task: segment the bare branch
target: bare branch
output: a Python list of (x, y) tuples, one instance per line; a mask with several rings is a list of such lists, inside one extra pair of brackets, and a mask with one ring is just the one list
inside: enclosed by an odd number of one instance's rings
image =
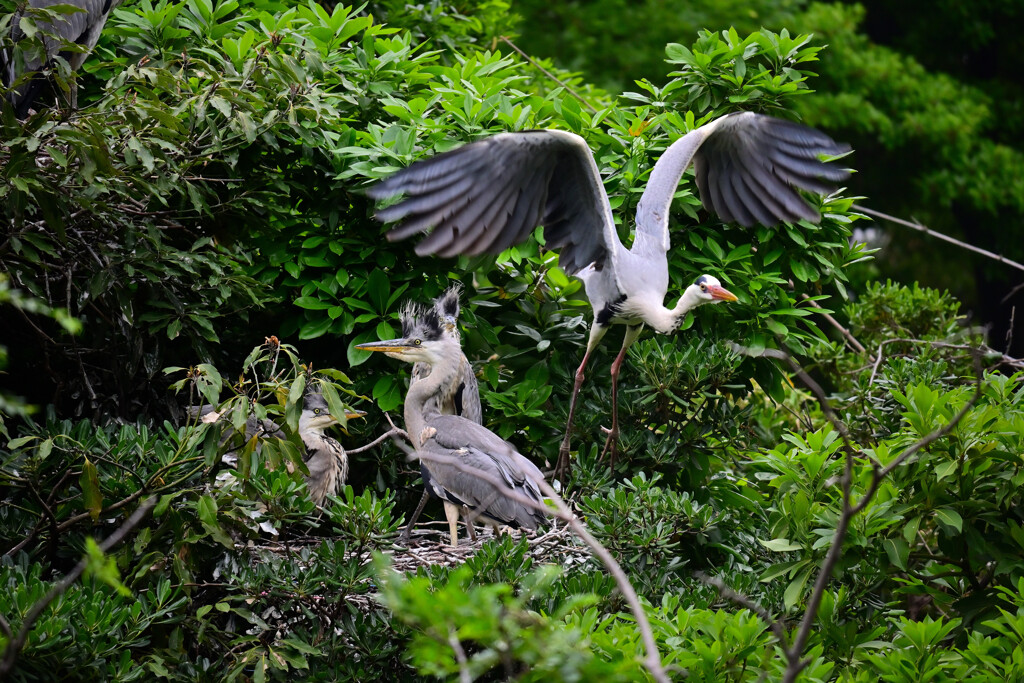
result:
[(448, 640), (448, 644), (452, 647), (459, 665), (459, 675), (460, 683), (472, 683), (472, 677), (468, 667), (468, 660), (465, 652), (454, 630), (449, 629)]
[[(801, 658), (826, 588), (841, 555), (843, 545), (851, 520), (870, 503), (884, 478), (915, 453), (951, 432), (980, 398), (982, 390), (982, 355), (991, 349), (920, 340), (888, 339), (880, 345), (872, 375), (872, 379), (882, 358), (882, 348), (886, 343), (903, 342), (929, 343), (938, 346), (969, 350), (973, 353), (975, 374), (975, 392), (960, 411), (944, 425), (926, 435), (905, 449), (884, 468), (875, 463), (870, 484), (858, 503), (852, 503), (853, 466), (855, 455), (860, 452), (852, 443), (847, 428), (834, 412), (823, 390), (789, 354), (782, 350), (766, 349), (757, 355), (784, 360), (813, 393), (821, 406), (823, 413), (841, 434), (845, 447), (844, 472), (840, 481), (843, 494), (843, 508), (838, 520), (834, 537), (814, 583), (800, 627), (791, 645), (787, 647), (784, 640), (779, 637), (788, 664), (782, 682), (792, 683), (811, 660)], [(727, 596), (749, 609), (753, 602), (737, 593), (738, 598)], [(751, 354), (745, 348), (736, 346), (737, 352)]]
[(768, 611), (755, 601), (727, 586), (720, 578), (710, 576), (702, 572), (695, 572), (695, 576), (703, 583), (716, 589), (723, 597), (736, 603), (754, 613), (766, 623), (775, 635), (787, 656), (789, 652), (787, 635), (782, 623), (774, 618)]
[(849, 445), (849, 432), (845, 424), (840, 420), (830, 405), (823, 389), (789, 354), (782, 350), (767, 348), (757, 354), (751, 354), (747, 348), (734, 344), (734, 350), (745, 355), (757, 355), (785, 361), (793, 371), (816, 397), (827, 419), (834, 425), (844, 441)]
[(501, 40), (506, 43), (516, 52), (529, 63), (540, 71), (547, 77), (555, 82), (562, 87), (572, 96), (588, 108), (591, 112), (596, 113), (598, 110), (594, 107), (585, 99), (577, 93), (567, 84), (558, 78), (541, 66), (533, 59), (514, 44), (505, 36), (501, 36)]
[(920, 223), (908, 221), (855, 204), (851, 209), (900, 225), (914, 229), (936, 238), (997, 261), (1003, 264), (1019, 270), (1024, 271), (1024, 265), (1006, 258), (1000, 255), (974, 246), (930, 229)]
[(357, 454), (368, 450), (378, 445), (387, 439), (399, 436), (407, 439), (409, 438), (405, 431), (397, 427), (393, 426), (390, 430), (371, 442), (363, 446), (352, 449), (346, 449), (347, 454)]
[(984, 345), (978, 346), (962, 344), (955, 344), (934, 340), (926, 340), (911, 338), (892, 338), (880, 343), (868, 384), (869, 388), (876, 377), (883, 356), (882, 351), (885, 346), (893, 343), (926, 344), (936, 348), (946, 348), (970, 351), (980, 357), (982, 355), (999, 357), (999, 363), (1019, 369), (1024, 369), (1024, 359), (1018, 359)]
[[(843, 492), (843, 510), (838, 521), (835, 536), (819, 572), (800, 628), (787, 656), (800, 657), (811, 631), (823, 594), (841, 554), (843, 545), (850, 521), (870, 503), (884, 478), (913, 454), (949, 433), (970, 410), (981, 396), (982, 384), (981, 354), (976, 348), (974, 352), (975, 370), (975, 393), (964, 406), (948, 423), (926, 435), (903, 451), (884, 468), (875, 467), (868, 489), (857, 504), (852, 503), (852, 478), (853, 450), (847, 449), (844, 475), (842, 480)], [(791, 659), (784, 678), (784, 683), (791, 683), (810, 661), (801, 659), (795, 667)]]
[[(852, 334), (849, 330), (843, 326), (830, 314), (819, 311), (819, 314), (842, 334), (849, 344), (857, 351), (861, 353), (865, 353), (866, 349)], [(809, 297), (805, 292), (800, 295), (813, 307), (820, 309), (822, 308), (817, 302)]]

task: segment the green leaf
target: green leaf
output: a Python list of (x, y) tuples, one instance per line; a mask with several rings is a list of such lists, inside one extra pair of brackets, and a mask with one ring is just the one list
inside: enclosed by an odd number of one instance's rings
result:
[(799, 601), (807, 581), (814, 566), (810, 566), (798, 575), (787, 587), (784, 593), (784, 605), (787, 610), (792, 609)]
[(174, 498), (185, 492), (183, 491), (178, 491), (174, 493), (166, 494), (161, 496), (157, 504), (155, 505), (152, 513), (154, 518), (162, 517), (168, 509), (171, 502)]
[(86, 558), (85, 575), (95, 578), (112, 587), (125, 597), (131, 597), (132, 593), (121, 581), (120, 575), (114, 558), (106, 556), (93, 538), (87, 536), (85, 540)]
[(215, 500), (209, 495), (204, 495), (199, 498), (197, 505), (197, 513), (200, 520), (204, 525), (217, 526), (217, 505)]
[(355, 349), (356, 345), (377, 340), (377, 338), (374, 331), (368, 331), (356, 336), (351, 341), (347, 349), (347, 357), (350, 367), (355, 367), (365, 362), (374, 352)]
[(369, 276), (367, 293), (373, 307), (374, 311), (382, 315), (386, 313), (388, 300), (390, 291), (390, 281), (387, 275), (381, 269), (374, 269)]
[(934, 468), (936, 480), (939, 481), (953, 474), (957, 469), (959, 463), (955, 460), (941, 463)]
[(887, 538), (883, 540), (883, 545), (891, 562), (901, 570), (906, 570), (910, 549), (908, 544), (903, 538), (897, 537)]
[(954, 510), (947, 508), (939, 508), (934, 511), (935, 516), (939, 519), (940, 523), (953, 528), (958, 532), (962, 532), (963, 521), (961, 515)]
[(758, 539), (758, 542), (766, 548), (776, 552), (789, 552), (803, 550), (803, 545), (795, 544), (784, 538), (777, 538), (769, 541)]
[(79, 483), (83, 493), (83, 504), (85, 509), (90, 515), (94, 521), (98, 520), (99, 515), (102, 510), (102, 495), (100, 491), (97, 468), (93, 463), (86, 458), (79, 479)]
[(324, 335), (330, 328), (333, 322), (330, 316), (324, 315), (322, 317), (305, 323), (299, 331), (299, 338), (303, 340), (314, 339)]

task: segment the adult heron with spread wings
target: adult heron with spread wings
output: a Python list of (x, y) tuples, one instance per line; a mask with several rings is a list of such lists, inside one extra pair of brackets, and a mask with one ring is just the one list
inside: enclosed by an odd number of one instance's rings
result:
[(669, 282), (667, 251), (670, 247), (668, 221), (672, 199), (683, 172), (692, 161), (703, 206), (723, 220), (747, 225), (820, 220), (819, 212), (800, 196), (798, 189), (825, 194), (848, 177), (848, 171), (819, 158), (846, 153), (848, 147), (809, 127), (768, 116), (747, 112), (727, 115), (696, 128), (674, 142), (656, 163), (637, 207), (635, 237), (629, 250), (618, 239), (609, 201), (591, 151), (581, 137), (564, 131), (546, 130), (499, 134), (415, 163), (369, 189), (372, 199), (404, 198), (375, 214), (383, 222), (400, 221), (387, 235), (393, 241), (431, 231), (416, 247), (416, 253), (446, 256), (497, 253), (528, 238), (536, 226), (543, 225), (546, 248), (558, 250), (561, 268), (582, 280), (595, 314), (586, 351), (577, 372), (555, 475), (564, 480), (569, 468), (569, 440), (578, 396), (588, 359), (612, 323), (627, 325), (623, 345), (612, 366), (612, 423), (604, 449), (614, 462), (617, 435), (617, 377), (626, 352), (646, 323), (662, 334), (675, 331), (689, 310), (703, 304), (737, 300), (713, 275), (700, 275), (672, 308), (663, 305)]

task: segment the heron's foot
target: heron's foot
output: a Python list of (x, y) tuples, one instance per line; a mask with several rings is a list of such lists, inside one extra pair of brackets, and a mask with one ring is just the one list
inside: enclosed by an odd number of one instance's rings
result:
[(609, 467), (614, 468), (616, 462), (618, 450), (617, 451), (618, 428), (607, 429), (602, 427), (602, 431), (606, 432), (608, 435), (599, 460), (601, 462), (603, 462), (607, 454), (609, 458)]

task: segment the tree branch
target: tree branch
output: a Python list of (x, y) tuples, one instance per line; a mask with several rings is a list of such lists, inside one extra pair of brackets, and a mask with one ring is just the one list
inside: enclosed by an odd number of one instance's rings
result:
[(894, 223), (920, 231), (930, 236), (979, 254), (1024, 272), (1024, 265), (1006, 258), (998, 254), (979, 248), (946, 235), (932, 230), (917, 222), (908, 221), (855, 204), (852, 204), (851, 209)]
[(594, 114), (599, 110), (594, 107), (585, 99), (577, 93), (566, 83), (555, 76), (543, 67), (539, 65), (536, 61), (518, 47), (506, 36), (501, 36), (501, 40), (510, 46), (516, 52), (529, 63), (540, 71), (548, 78), (555, 82), (586, 107)]
[(784, 651), (788, 654), (788, 639), (783, 624), (777, 620), (762, 606), (747, 596), (726, 585), (720, 578), (709, 576), (702, 572), (696, 572), (695, 575), (701, 582), (714, 588), (725, 598), (734, 602), (754, 613), (766, 623), (775, 635)]
[[(855, 350), (861, 353), (865, 353), (866, 349), (852, 334), (848, 329), (840, 324), (831, 314), (825, 313), (819, 310), (819, 314), (834, 327), (839, 331), (853, 348)], [(810, 298), (806, 293), (802, 293), (801, 297), (809, 303), (813, 307), (819, 309), (823, 309), (815, 300)]]
[[(859, 452), (852, 444), (846, 426), (838, 417), (830, 405), (823, 390), (789, 354), (782, 350), (766, 349), (758, 355), (784, 360), (815, 395), (825, 416), (841, 435), (845, 446), (844, 472), (840, 481), (843, 494), (842, 511), (837, 522), (835, 535), (817, 576), (798, 631), (790, 646), (776, 631), (787, 662), (783, 683), (792, 683), (811, 660), (801, 658), (812, 628), (825, 590), (841, 555), (843, 545), (851, 520), (868, 506), (885, 477), (915, 453), (952, 431), (980, 398), (982, 390), (982, 372), (981, 359), (984, 349), (936, 342), (941, 345), (972, 350), (975, 373), (975, 392), (959, 412), (944, 425), (932, 431), (905, 449), (886, 466), (880, 467), (878, 463), (873, 463), (872, 479), (866, 491), (856, 504), (852, 503), (853, 467), (855, 454)], [(755, 603), (740, 595), (743, 601), (735, 600), (748, 609)], [(738, 347), (740, 353), (747, 351), (742, 347)], [(774, 620), (767, 619), (770, 627)], [(758, 614), (764, 620), (766, 615)]]
[[(12, 670), (18, 655), (36, 621), (53, 600), (66, 591), (81, 575), (85, 571), (89, 561), (87, 557), (82, 559), (64, 579), (52, 587), (41, 599), (34, 603), (27, 613), (16, 636), (9, 639), (0, 664), (0, 680)], [(157, 496), (151, 496), (117, 529), (98, 546), (104, 554), (120, 543), (131, 530), (135, 528), (156, 504)], [(0, 629), (10, 634), (12, 630), (4, 619)]]
[(447, 642), (452, 648), (459, 666), (459, 675), (460, 683), (472, 683), (472, 677), (468, 667), (468, 660), (465, 652), (454, 630), (449, 629)]

